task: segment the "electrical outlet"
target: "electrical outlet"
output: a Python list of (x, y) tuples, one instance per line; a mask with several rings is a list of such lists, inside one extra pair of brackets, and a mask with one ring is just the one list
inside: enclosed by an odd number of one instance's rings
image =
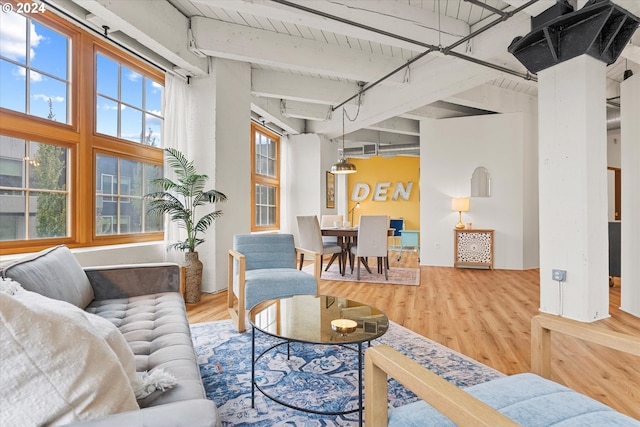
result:
[(566, 270), (554, 269), (552, 269), (552, 279), (555, 281), (562, 282), (566, 281)]

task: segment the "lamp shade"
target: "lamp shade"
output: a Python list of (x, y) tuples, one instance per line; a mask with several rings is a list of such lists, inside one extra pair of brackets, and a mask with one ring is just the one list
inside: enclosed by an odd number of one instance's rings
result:
[(452, 198), (451, 201), (451, 210), (454, 211), (461, 212), (465, 212), (469, 211), (470, 203), (470, 199), (468, 198)]
[(334, 164), (331, 168), (331, 172), (335, 174), (349, 174), (357, 172), (355, 164), (349, 163), (345, 158), (341, 158), (338, 163)]

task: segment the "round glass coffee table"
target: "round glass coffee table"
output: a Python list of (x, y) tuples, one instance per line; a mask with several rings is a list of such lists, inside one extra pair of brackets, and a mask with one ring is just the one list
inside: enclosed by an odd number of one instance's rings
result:
[[(371, 341), (383, 335), (389, 327), (389, 320), (383, 312), (369, 305), (337, 296), (317, 295), (298, 295), (290, 297), (269, 300), (259, 303), (250, 310), (248, 315), (252, 330), (252, 408), (254, 405), (256, 388), (268, 398), (287, 407), (311, 413), (330, 415), (336, 415), (358, 412), (360, 426), (363, 422), (363, 342), (371, 346)], [(318, 345), (341, 346), (357, 355), (358, 395), (358, 404), (356, 409), (329, 411), (313, 409), (297, 406), (274, 395), (256, 381), (256, 365), (261, 359), (286, 346), (287, 361), (291, 356), (291, 342), (303, 343), (303, 345)], [(256, 331), (279, 339), (256, 355)]]

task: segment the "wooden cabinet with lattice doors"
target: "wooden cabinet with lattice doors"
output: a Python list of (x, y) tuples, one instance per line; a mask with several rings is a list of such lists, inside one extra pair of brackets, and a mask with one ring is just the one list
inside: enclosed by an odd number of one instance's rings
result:
[(454, 267), (484, 267), (493, 270), (494, 254), (494, 229), (454, 229)]

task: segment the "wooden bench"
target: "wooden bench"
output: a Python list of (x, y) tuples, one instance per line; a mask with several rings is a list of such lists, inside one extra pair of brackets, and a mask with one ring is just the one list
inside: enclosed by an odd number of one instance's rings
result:
[[(589, 422), (593, 425), (607, 425), (607, 421), (616, 422), (620, 425), (639, 426), (640, 422), (618, 412), (603, 404), (548, 379), (551, 373), (551, 332), (559, 333), (640, 357), (640, 338), (600, 328), (596, 326), (556, 316), (541, 314), (532, 319), (532, 373), (512, 375), (463, 389), (457, 387), (390, 347), (382, 345), (371, 347), (365, 352), (365, 423), (367, 427), (382, 426), (441, 425), (482, 426), (507, 426), (532, 424), (534, 420), (536, 425), (553, 425), (557, 422), (570, 419), (577, 425)], [(389, 411), (387, 400), (387, 382), (389, 375), (423, 400)]]

